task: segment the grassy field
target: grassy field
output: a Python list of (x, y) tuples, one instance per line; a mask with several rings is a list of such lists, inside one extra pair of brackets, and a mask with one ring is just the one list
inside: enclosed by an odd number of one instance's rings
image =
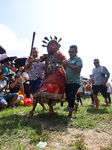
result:
[[(50, 150), (83, 150), (88, 149), (84, 141), (85, 139), (82, 133), (75, 133), (75, 130), (82, 131), (93, 130), (93, 131), (98, 133), (102, 132), (106, 133), (111, 136), (112, 136), (112, 106), (108, 106), (108, 107), (105, 105), (103, 97), (100, 95), (99, 97), (100, 101), (100, 105), (99, 109), (95, 110), (93, 105), (91, 105), (91, 98), (83, 99), (82, 100), (84, 104), (83, 108), (79, 103), (79, 108), (76, 115), (74, 111), (73, 116), (73, 121), (70, 121), (67, 117), (68, 112), (66, 108), (67, 106), (67, 102), (64, 103), (64, 107), (61, 109), (59, 109), (60, 105), (58, 102), (54, 108), (55, 113), (49, 117), (47, 117), (48, 110), (48, 106), (46, 104), (47, 110), (47, 111), (43, 113), (41, 112), (41, 108), (42, 109), (40, 105), (37, 106), (36, 109), (34, 116), (32, 118), (29, 114), (29, 110), (30, 111), (32, 107), (25, 107), (21, 106), (17, 107), (14, 107), (14, 109), (8, 108), (1, 110), (0, 111), (0, 149), (3, 150), (38, 150), (42, 149), (36, 146), (40, 142), (38, 141), (47, 142), (47, 146), (43, 149)], [(99, 148), (102, 150), (112, 150), (112, 140), (111, 138), (109, 145), (105, 147), (103, 146)], [(73, 132), (69, 138), (73, 138), (66, 143), (65, 138), (66, 140), (70, 133), (69, 130)], [(58, 145), (55, 144), (58, 143)]]

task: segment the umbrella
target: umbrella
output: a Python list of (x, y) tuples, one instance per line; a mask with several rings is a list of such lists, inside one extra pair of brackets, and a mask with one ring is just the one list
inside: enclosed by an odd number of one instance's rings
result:
[(10, 56), (10, 57), (6, 55), (2, 55), (0, 58), (0, 63), (2, 63), (2, 64), (8, 61), (12, 61), (18, 57), (14, 56)]
[(5, 54), (6, 52), (6, 50), (0, 46), (0, 54)]
[(25, 66), (25, 62), (28, 57), (24, 56), (25, 57), (20, 57), (14, 60), (16, 66)]

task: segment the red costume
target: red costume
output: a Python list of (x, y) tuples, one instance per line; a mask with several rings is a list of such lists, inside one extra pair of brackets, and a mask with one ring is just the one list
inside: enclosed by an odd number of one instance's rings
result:
[[(62, 61), (66, 59), (66, 58), (59, 50), (60, 45), (59, 44), (56, 40), (52, 40), (47, 44), (48, 45), (43, 47), (47, 47), (48, 54), (44, 54), (44, 55), (40, 57), (41, 61), (45, 61), (45, 74), (42, 85), (40, 87), (34, 95), (34, 98), (38, 100), (40, 100), (40, 97), (44, 102), (47, 101), (49, 99), (62, 99), (65, 92), (65, 88), (66, 80), (65, 71), (62, 65)], [(44, 41), (42, 41), (45, 43), (48, 43)]]

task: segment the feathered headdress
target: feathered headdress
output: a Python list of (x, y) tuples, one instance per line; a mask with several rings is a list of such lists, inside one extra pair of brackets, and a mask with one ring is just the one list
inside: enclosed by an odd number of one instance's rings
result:
[[(41, 46), (46, 47), (47, 47), (47, 49), (48, 53), (57, 51), (57, 49), (58, 51), (61, 45), (59, 43), (62, 39), (61, 37), (57, 42), (57, 38), (58, 37), (54, 36), (54, 40), (50, 35), (50, 39), (52, 40), (49, 40), (46, 36), (42, 42), (45, 44)], [(45, 42), (45, 40), (46, 40), (46, 41)]]

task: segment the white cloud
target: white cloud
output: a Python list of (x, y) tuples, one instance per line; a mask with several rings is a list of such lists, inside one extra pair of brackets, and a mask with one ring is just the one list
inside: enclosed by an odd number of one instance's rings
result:
[(31, 46), (29, 40), (27, 38), (23, 38), (19, 40), (16, 34), (8, 27), (4, 25), (0, 24), (0, 45), (4, 47), (3, 48), (6, 50), (6, 54), (9, 55), (20, 57), (21, 56), (27, 56), (29, 55), (30, 47)]

